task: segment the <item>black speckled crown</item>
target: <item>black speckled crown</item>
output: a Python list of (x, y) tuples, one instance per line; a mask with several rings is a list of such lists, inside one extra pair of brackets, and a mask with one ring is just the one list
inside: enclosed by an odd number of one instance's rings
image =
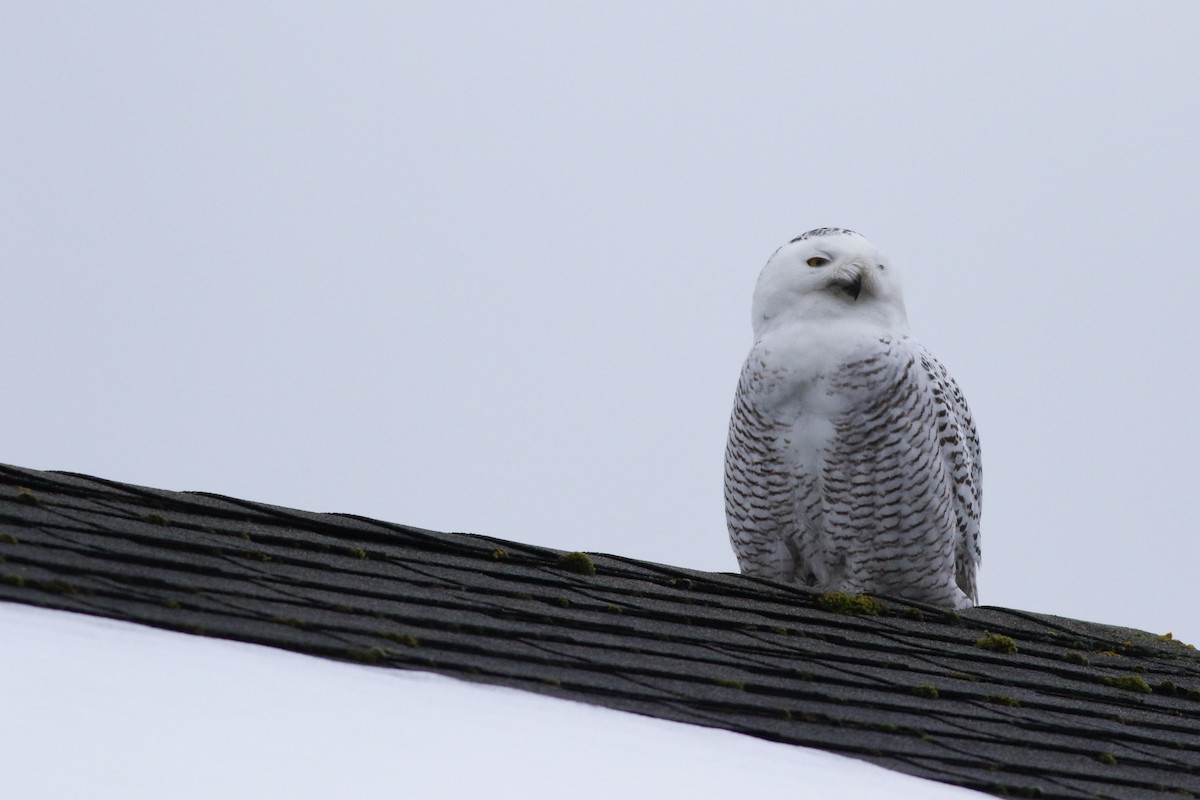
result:
[(811, 238), (830, 235), (852, 235), (861, 236), (861, 234), (849, 229), (834, 227), (823, 227), (810, 230), (802, 234), (791, 240), (791, 242), (795, 242)]

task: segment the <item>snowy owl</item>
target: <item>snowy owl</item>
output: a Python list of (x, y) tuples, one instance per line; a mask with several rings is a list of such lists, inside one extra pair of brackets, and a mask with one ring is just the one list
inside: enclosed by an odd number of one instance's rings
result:
[(963, 394), (944, 366), (910, 336), (896, 268), (871, 243), (855, 232), (836, 227), (810, 230), (777, 249), (762, 270), (754, 292), (752, 314), (755, 341), (741, 372), (730, 425), (725, 464), (726, 516), (732, 544), (743, 573), (819, 590), (892, 595), (945, 607), (964, 608), (977, 604), (976, 573), (980, 558), (981, 470), (979, 440)]

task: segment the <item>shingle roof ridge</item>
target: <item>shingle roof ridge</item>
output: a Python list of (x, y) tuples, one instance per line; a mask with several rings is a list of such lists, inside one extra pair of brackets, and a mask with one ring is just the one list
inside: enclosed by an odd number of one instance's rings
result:
[(1193, 649), (1145, 632), (1018, 610), (984, 607), (959, 614), (890, 598), (871, 604), (724, 573), (707, 572), (600, 553), (583, 555), (475, 534), (437, 532), (348, 514), (320, 514), (202, 492), (173, 492), (87, 476), (0, 465), (0, 598), (276, 646), (332, 658), (432, 671), (855, 755), (903, 771), (999, 794), (1041, 793), (1041, 797), (1161, 796), (1163, 790), (1200, 793), (1200, 660)]

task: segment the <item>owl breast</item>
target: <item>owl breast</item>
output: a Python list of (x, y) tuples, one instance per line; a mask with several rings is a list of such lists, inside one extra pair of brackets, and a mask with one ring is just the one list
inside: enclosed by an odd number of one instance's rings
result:
[(813, 348), (811, 338), (783, 335), (759, 342), (748, 357), (739, 383), (726, 454), (726, 508), (731, 540), (744, 572), (823, 591), (866, 592), (899, 596), (945, 606), (969, 605), (974, 593), (972, 566), (969, 591), (958, 584), (961, 542), (970, 535), (969, 520), (961, 519), (956, 481), (969, 480), (970, 457), (955, 455), (969, 446), (947, 395), (943, 369), (909, 336), (877, 335), (838, 338), (838, 347)]

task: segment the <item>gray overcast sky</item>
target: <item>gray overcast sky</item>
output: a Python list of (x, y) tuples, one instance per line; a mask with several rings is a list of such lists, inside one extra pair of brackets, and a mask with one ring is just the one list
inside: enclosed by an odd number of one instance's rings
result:
[(888, 252), (903, 272), (913, 333), (951, 368), (977, 414), (984, 454), (982, 602), (1144, 627), (1197, 642), (1196, 428), (1195, 254), (1200, 104), (1200, 4), (1030, 3), (485, 4), (481, 3), (5, 3), (0, 33), (0, 243), (0, 361), (5, 369), (3, 462), (194, 490), (715, 570), (737, 569), (725, 535), (721, 493), (723, 447), (734, 384), (750, 342), (749, 303), (756, 274), (777, 244), (812, 226), (851, 226)]

